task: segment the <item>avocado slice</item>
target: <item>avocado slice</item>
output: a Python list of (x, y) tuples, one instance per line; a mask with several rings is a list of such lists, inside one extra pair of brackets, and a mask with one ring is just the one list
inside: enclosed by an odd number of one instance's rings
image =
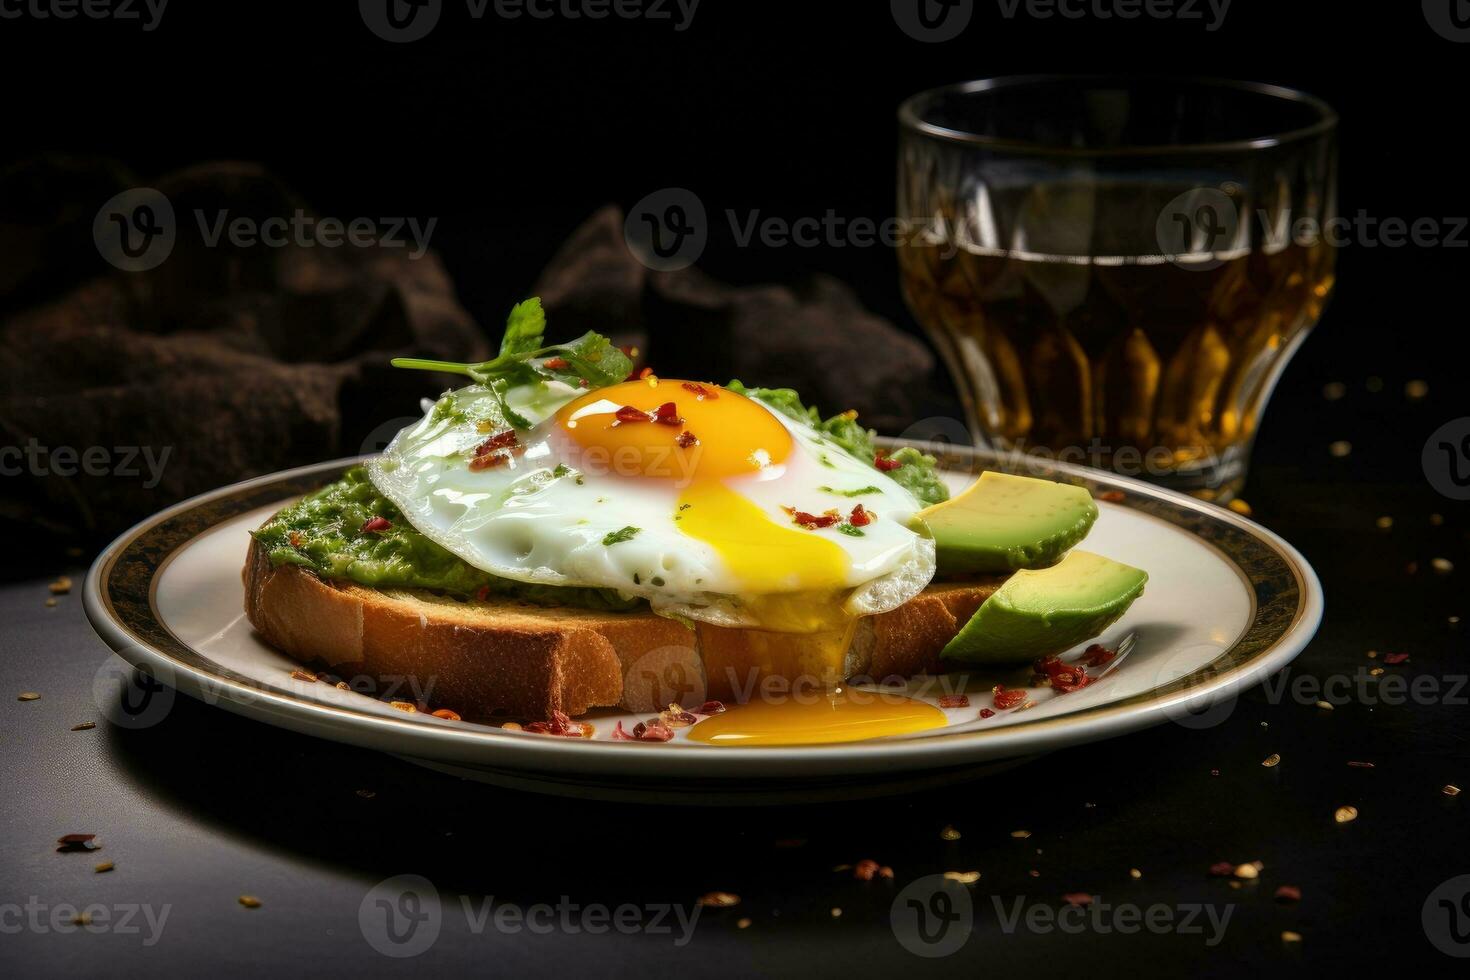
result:
[(1057, 564), (1044, 569), (1018, 571), (982, 604), (975, 614), (942, 651), (942, 657), (962, 662), (996, 664), (1019, 663), (1062, 652), (1097, 635), (1117, 620), (1143, 591), (1148, 573), (1087, 551), (1072, 551)]
[(938, 567), (943, 574), (990, 574), (1051, 565), (1087, 535), (1099, 512), (1086, 488), (986, 470), (972, 486), (953, 499), (930, 506), (916, 515), (931, 531), (936, 544)]

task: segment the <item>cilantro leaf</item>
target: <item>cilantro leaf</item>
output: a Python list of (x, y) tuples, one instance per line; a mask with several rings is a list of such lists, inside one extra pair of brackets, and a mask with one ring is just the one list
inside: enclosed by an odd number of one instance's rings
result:
[(641, 529), (633, 526), (626, 526), (616, 531), (610, 532), (604, 536), (602, 543), (605, 546), (609, 547), (618, 543), (629, 541), (639, 533)]
[(546, 318), (539, 297), (531, 297), (513, 307), (508, 317), (504, 336), (501, 343), (500, 356), (530, 353), (541, 347), (546, 323)]

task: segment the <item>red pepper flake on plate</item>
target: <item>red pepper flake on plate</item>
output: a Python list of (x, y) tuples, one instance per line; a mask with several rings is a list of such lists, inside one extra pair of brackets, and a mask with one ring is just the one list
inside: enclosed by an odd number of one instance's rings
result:
[(96, 834), (82, 834), (72, 833), (63, 835), (57, 839), (57, 852), (64, 853), (83, 851), (93, 851), (99, 849), (101, 845), (96, 840)]
[(961, 694), (956, 695), (944, 695), (938, 698), (938, 706), (941, 708), (963, 708), (969, 706), (969, 700), (967, 695)]
[(792, 518), (794, 523), (808, 530), (815, 530), (829, 527), (841, 522), (841, 515), (835, 510), (829, 510), (821, 515), (815, 515), (788, 507), (782, 507)]
[(381, 516), (374, 516), (363, 523), (360, 529), (361, 533), (381, 533), (391, 529), (393, 525), (391, 521)]
[(1220, 861), (1211, 865), (1209, 869), (1209, 875), (1219, 877), (1233, 877), (1235, 872), (1235, 865), (1227, 861)]
[(876, 516), (870, 512), (865, 510), (862, 504), (857, 504), (853, 509), (849, 517), (849, 523), (855, 527), (863, 527), (872, 523)]
[(1075, 692), (1093, 681), (1082, 666), (1065, 663), (1056, 657), (1046, 657), (1034, 664), (1038, 673), (1044, 675), (1052, 688), (1061, 693)]
[(519, 444), (518, 437), (514, 430), (507, 429), (493, 435), (475, 448), (469, 467), (474, 472), (503, 465), (509, 462), (511, 458), (524, 452), (524, 447)]
[(705, 715), (710, 715), (722, 713), (727, 709), (721, 701), (715, 700), (708, 700), (695, 711), (696, 714)]
[(874, 456), (873, 466), (880, 471), (885, 472), (890, 472), (899, 468), (904, 464), (900, 461), (888, 457), (886, 451), (880, 451)]
[(685, 420), (679, 416), (675, 402), (670, 401), (660, 405), (653, 414), (653, 420), (659, 424), (671, 426), (678, 426), (683, 424)]
[(1125, 500), (1126, 496), (1122, 491), (1116, 490), (1108, 490), (1097, 495), (1097, 499), (1103, 501), (1113, 503), (1118, 503)]
[(678, 447), (682, 449), (686, 449), (699, 444), (699, 439), (691, 432), (685, 429), (676, 437), (675, 442)]
[(983, 720), (994, 716), (996, 712), (989, 708), (982, 708), (979, 713), (979, 718)]
[(552, 357), (543, 362), (543, 367), (552, 370), (565, 370), (570, 366), (568, 361), (561, 357)]
[(1405, 653), (1386, 653), (1383, 657), (1384, 664), (1395, 665), (1406, 662), (1409, 658), (1409, 654)]
[(441, 708), (432, 712), (432, 716), (446, 720), (458, 722), (463, 718), (456, 712), (451, 709), (445, 708)]
[(999, 710), (1006, 710), (1017, 707), (1026, 700), (1028, 694), (1023, 690), (1008, 690), (998, 684), (993, 693), (994, 707)]
[(684, 382), (682, 387), (694, 394), (697, 401), (710, 400), (717, 400), (719, 396), (717, 391), (698, 383)]
[(529, 723), (524, 726), (523, 730), (530, 733), (579, 738), (590, 737), (591, 731), (591, 726), (585, 723), (573, 721), (566, 713), (554, 710), (549, 720)]
[(1086, 648), (1082, 657), (1078, 662), (1086, 667), (1095, 668), (1104, 666), (1116, 658), (1117, 652), (1106, 648), (1100, 644), (1093, 644)]
[(614, 425), (621, 424), (629, 424), (649, 421), (649, 414), (633, 406), (625, 405), (616, 410)]

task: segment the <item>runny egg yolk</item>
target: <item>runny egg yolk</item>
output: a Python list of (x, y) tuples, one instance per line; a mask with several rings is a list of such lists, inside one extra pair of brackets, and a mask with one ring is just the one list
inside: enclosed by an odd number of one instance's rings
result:
[[(776, 520), (738, 491), (739, 480), (779, 479), (794, 448), (791, 435), (766, 407), (717, 385), (648, 377), (589, 392), (563, 407), (556, 415), (557, 424), (581, 450), (586, 468), (636, 480), (661, 482), (679, 489), (674, 518), (681, 533), (712, 546), (739, 585), (739, 594), (761, 615), (760, 597), (779, 593), (832, 591), (844, 585), (848, 564), (847, 554), (831, 537)], [(773, 606), (761, 620), (770, 629), (804, 632), (833, 628), (830, 608), (792, 616)]]
[(689, 740), (720, 746), (764, 746), (838, 743), (919, 732), (946, 724), (945, 712), (927, 703), (890, 693), (839, 688), (807, 696), (795, 695), (782, 701), (754, 700), (700, 721), (689, 730)]

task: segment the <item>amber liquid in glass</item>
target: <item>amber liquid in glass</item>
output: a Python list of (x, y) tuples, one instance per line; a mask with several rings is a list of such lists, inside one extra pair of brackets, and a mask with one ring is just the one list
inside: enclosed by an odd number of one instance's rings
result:
[(1329, 245), (1288, 240), (1250, 250), (1189, 255), (1054, 255), (987, 248), (933, 237), (911, 237), (899, 250), (905, 300), (951, 365), (974, 423), (997, 449), (1036, 452), (1156, 480), (1209, 497), (1233, 493), (1262, 408), (1290, 349), (1317, 320), (1333, 283), (1333, 251)]

